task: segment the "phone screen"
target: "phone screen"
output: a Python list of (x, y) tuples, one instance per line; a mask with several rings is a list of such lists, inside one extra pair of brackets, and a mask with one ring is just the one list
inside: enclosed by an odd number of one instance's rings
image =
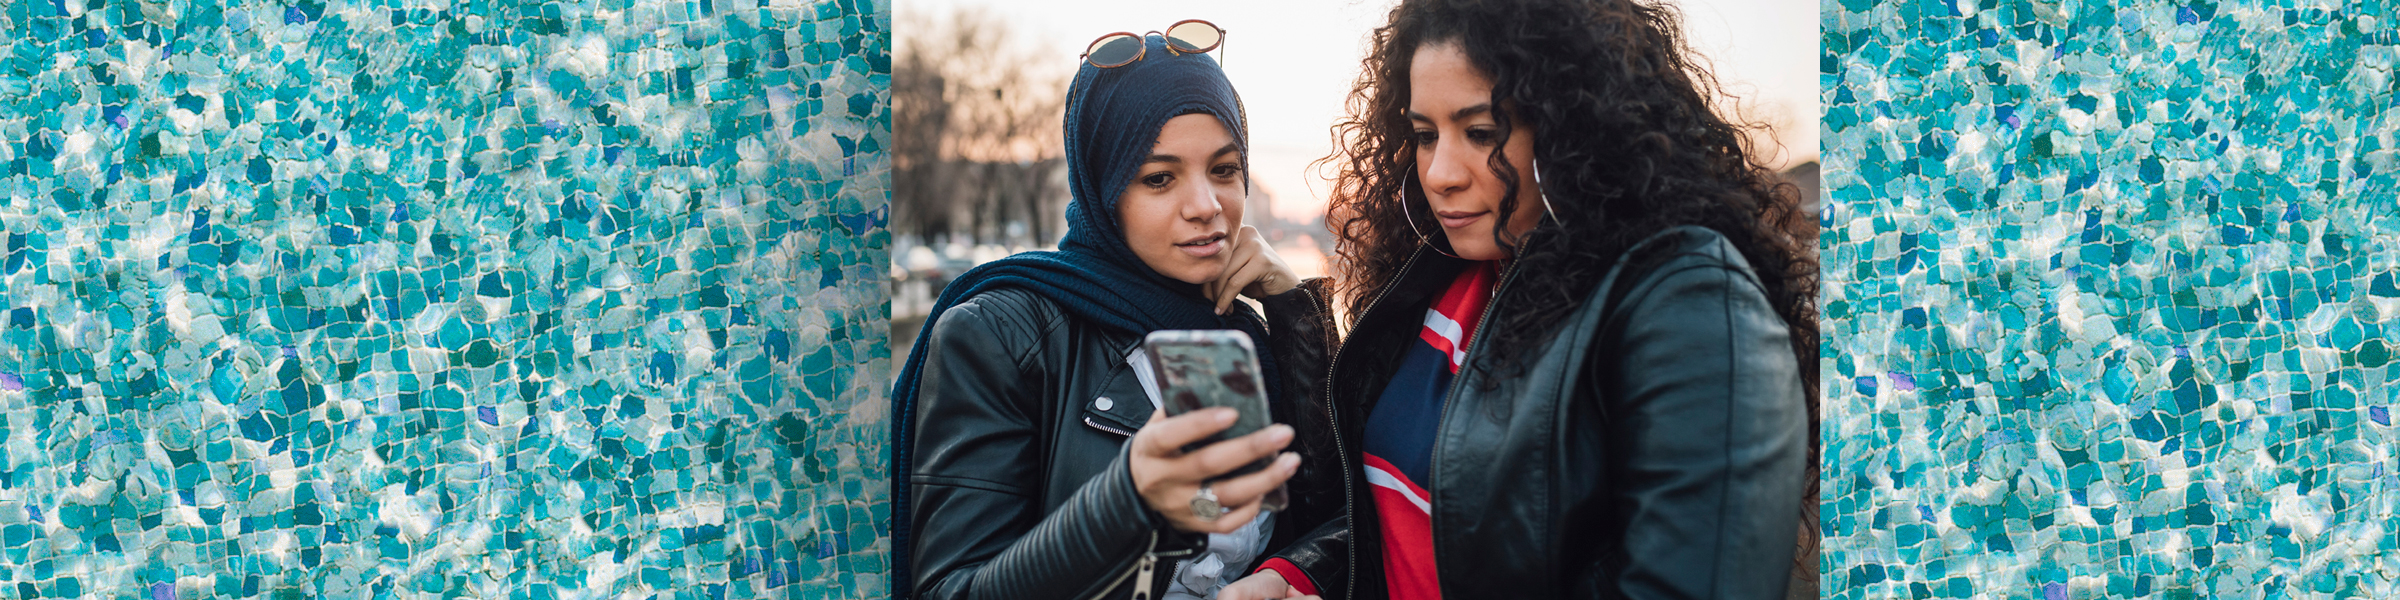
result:
[[(1150, 360), (1164, 412), (1173, 416), (1208, 407), (1230, 407), (1238, 410), (1239, 416), (1234, 424), (1223, 431), (1182, 448), (1184, 452), (1190, 452), (1206, 445), (1255, 432), (1272, 423), (1266, 402), (1265, 385), (1251, 339), (1246, 333), (1236, 330), (1163, 330), (1152, 333), (1145, 338), (1144, 349)], [(1232, 477), (1256, 471), (1270, 463), (1267, 458), (1229, 473), (1223, 477)]]

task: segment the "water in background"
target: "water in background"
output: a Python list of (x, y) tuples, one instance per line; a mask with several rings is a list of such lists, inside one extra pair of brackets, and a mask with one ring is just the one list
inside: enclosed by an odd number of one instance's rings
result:
[(2395, 156), (2395, 9), (2385, 1), (2281, 1), (2269, 7), (2204, 0), (2005, 4), (1952, 1), (1823, 0), (1825, 206), (1823, 214), (1825, 398), (1822, 584), (1827, 598), (2391, 598), (2400, 593), (2400, 472), (2395, 472), (2393, 331), (2400, 331), (2399, 156)]
[(0, 15), (0, 139), (0, 439), (0, 596), (15, 598), (618, 597), (878, 597), (885, 594), (883, 411), (887, 177), (888, 13), (871, 1), (484, 3), (436, 8), (421, 3), (113, 2), (13, 2)]

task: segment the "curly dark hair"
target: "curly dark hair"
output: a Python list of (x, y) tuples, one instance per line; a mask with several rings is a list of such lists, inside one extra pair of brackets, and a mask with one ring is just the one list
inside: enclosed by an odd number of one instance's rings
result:
[[(1415, 230), (1438, 231), (1426, 208), (1404, 211), (1403, 178), (1414, 167), (1408, 67), (1419, 48), (1452, 43), (1494, 84), (1491, 101), (1500, 138), (1493, 143), (1488, 165), (1506, 188), (1496, 211), (1495, 241), (1518, 254), (1511, 268), (1542, 276), (1518, 278), (1494, 305), (1491, 323), (1477, 342), (1491, 347), (1474, 368), (1503, 374), (1524, 368), (1522, 357), (1550, 337), (1556, 322), (1576, 309), (1619, 256), (1645, 237), (1673, 226), (1703, 225), (1726, 237), (1759, 275), (1769, 301), (1792, 332), (1792, 349), (1804, 376), (1811, 420), (1807, 515), (1813, 515), (1818, 444), (1817, 270), (1814, 238), (1802, 240), (1783, 229), (1799, 209), (1799, 190), (1752, 161), (1744, 131), (1765, 126), (1719, 116), (1708, 99), (1722, 90), (1682, 36), (1678, 11), (1657, 0), (1405, 0), (1373, 34), (1370, 54), (1347, 102), (1348, 116), (1333, 128), (1336, 152), (1322, 160), (1339, 167), (1326, 222), (1337, 238), (1337, 262), (1353, 325), (1378, 291), (1392, 281), (1421, 241)], [(1520, 183), (1502, 151), (1516, 119), (1538, 133), (1533, 153), (1555, 220), (1543, 222), (1517, 240), (1507, 234)], [(1813, 542), (1804, 536), (1807, 572), (1814, 573)]]

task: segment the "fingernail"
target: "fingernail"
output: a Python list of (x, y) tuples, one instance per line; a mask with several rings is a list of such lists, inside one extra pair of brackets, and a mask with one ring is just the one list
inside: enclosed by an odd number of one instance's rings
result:
[(1286, 471), (1295, 471), (1300, 461), (1299, 457), (1296, 453), (1290, 452), (1286, 452), (1279, 457), (1278, 463), (1281, 468)]
[(1238, 418), (1239, 414), (1235, 409), (1229, 408), (1219, 408), (1216, 412), (1216, 421), (1219, 423), (1230, 423), (1234, 421)]
[(1293, 430), (1290, 426), (1282, 424), (1277, 424), (1270, 427), (1270, 434), (1267, 436), (1270, 442), (1282, 442), (1290, 440), (1294, 434)]

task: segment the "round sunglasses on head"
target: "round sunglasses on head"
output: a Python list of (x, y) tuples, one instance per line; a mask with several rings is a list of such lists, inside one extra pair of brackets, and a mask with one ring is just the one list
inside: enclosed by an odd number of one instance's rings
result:
[[(1122, 66), (1142, 59), (1146, 51), (1144, 36), (1128, 32), (1117, 32), (1102, 36), (1093, 42), (1080, 58), (1098, 68), (1110, 68)], [(1178, 55), (1206, 53), (1219, 47), (1225, 36), (1226, 31), (1204, 20), (1188, 19), (1173, 24), (1162, 34), (1170, 51)]]

